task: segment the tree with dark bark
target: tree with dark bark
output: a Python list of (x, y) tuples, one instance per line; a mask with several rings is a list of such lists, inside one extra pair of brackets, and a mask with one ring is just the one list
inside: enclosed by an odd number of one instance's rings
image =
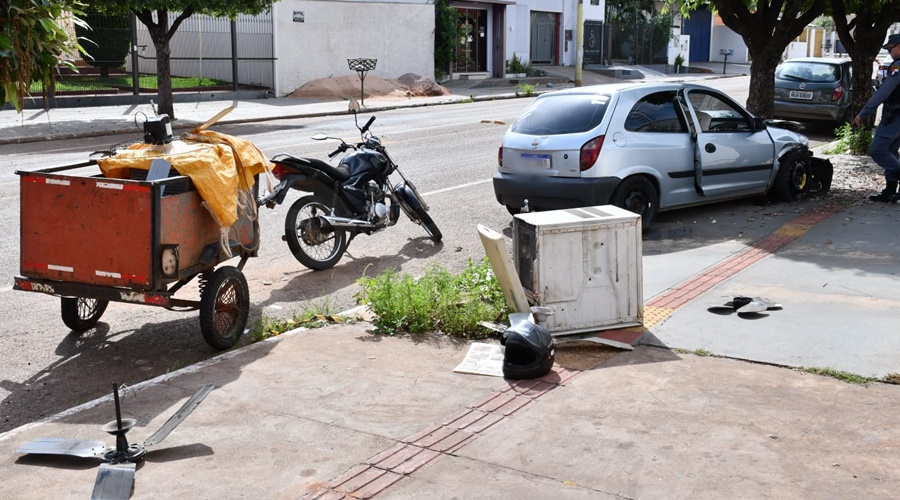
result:
[(852, 61), (853, 73), (853, 90), (851, 108), (851, 118), (867, 103), (873, 92), (871, 77), (875, 60), (883, 44), (889, 27), (900, 18), (900, 3), (896, 0), (829, 0), (829, 5), (834, 21), (834, 26), (843, 45)]
[(785, 49), (812, 21), (825, 12), (828, 2), (835, 0), (666, 0), (670, 6), (680, 5), (682, 15), (689, 16), (691, 12), (701, 5), (709, 3), (719, 15), (725, 25), (743, 38), (751, 59), (750, 84), (747, 108), (757, 116), (768, 118), (773, 117), (774, 107), (774, 73)]
[(190, 0), (91, 0), (91, 7), (108, 14), (131, 12), (147, 27), (156, 52), (158, 96), (157, 112), (175, 119), (173, 105), (170, 61), (171, 51), (169, 43), (183, 21), (194, 14), (201, 14), (216, 17), (228, 17), (233, 19), (239, 14), (257, 15), (269, 9), (276, 0), (208, 0), (204, 1)]

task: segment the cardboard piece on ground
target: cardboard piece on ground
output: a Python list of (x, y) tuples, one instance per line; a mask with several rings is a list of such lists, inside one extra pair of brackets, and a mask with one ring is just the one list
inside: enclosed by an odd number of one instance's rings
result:
[(472, 343), (464, 359), (453, 371), (457, 373), (461, 373), (503, 377), (502, 368), (504, 354), (504, 350), (503, 346), (495, 344), (479, 343)]
[(518, 276), (512, 259), (506, 248), (501, 234), (478, 223), (477, 230), (486, 253), (503, 292), (510, 311), (516, 313), (527, 313), (531, 312), (524, 290), (518, 280)]

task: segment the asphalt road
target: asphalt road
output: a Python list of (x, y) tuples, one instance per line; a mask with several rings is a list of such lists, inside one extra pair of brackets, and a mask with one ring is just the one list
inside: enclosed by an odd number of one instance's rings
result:
[[(372, 130), (383, 138), (388, 150), (431, 205), (433, 217), (445, 235), (443, 245), (435, 246), (420, 227), (404, 219), (379, 234), (357, 237), (336, 269), (312, 273), (297, 262), (282, 239), (285, 212), (296, 195), (274, 210), (261, 210), (260, 218), (262, 238), (259, 258), (249, 260), (243, 272), (249, 281), (252, 305), (251, 322), (262, 314), (285, 317), (301, 307), (319, 307), (337, 312), (355, 305), (356, 281), (364, 275), (375, 275), (390, 267), (405, 273), (418, 274), (433, 258), (449, 269), (460, 270), (468, 259), (483, 259), (483, 251), (474, 228), (478, 222), (501, 230), (510, 221), (506, 210), (494, 201), (490, 180), (495, 170), (496, 149), (506, 128), (495, 121), (509, 122), (526, 103), (524, 99), (443, 107), (433, 110), (409, 109), (380, 114)], [(147, 306), (111, 303), (97, 328), (80, 335), (71, 334), (60, 319), (58, 299), (40, 294), (11, 291), (12, 278), (18, 271), (19, 197), (17, 171), (82, 162), (88, 153), (134, 137), (118, 136), (4, 147), (0, 168), (0, 220), (13, 236), (1, 242), (0, 274), (9, 280), (0, 290), (0, 314), (5, 323), (0, 339), (4, 362), (0, 368), (0, 432), (106, 394), (111, 382), (132, 384), (216, 355), (202, 340), (196, 312), (178, 313)], [(250, 139), (268, 156), (283, 153), (324, 158), (334, 145), (308, 139), (316, 132), (353, 139), (356, 132), (351, 117), (345, 116), (217, 127), (219, 131)], [(183, 297), (197, 299), (196, 288), (185, 287)]]
[[(398, 110), (379, 114), (372, 130), (380, 136), (405, 175), (414, 181), (431, 206), (433, 217), (445, 236), (442, 244), (434, 245), (420, 227), (402, 218), (397, 225), (374, 235), (355, 238), (341, 262), (332, 271), (312, 272), (297, 263), (282, 240), (284, 217), (296, 194), (275, 210), (261, 209), (260, 218), (262, 238), (259, 258), (249, 260), (244, 270), (251, 292), (251, 323), (263, 315), (287, 317), (299, 308), (312, 307), (337, 312), (356, 305), (357, 280), (364, 275), (376, 275), (388, 268), (415, 275), (434, 262), (456, 272), (470, 259), (479, 260), (485, 256), (474, 227), (480, 223), (509, 234), (510, 215), (495, 201), (490, 180), (496, 169), (496, 154), (503, 132), (529, 100), (516, 99), (427, 108)], [(0, 367), (0, 433), (108, 393), (111, 381), (130, 385), (203, 360), (217, 354), (203, 342), (196, 312), (178, 313), (147, 306), (111, 303), (97, 328), (80, 335), (71, 334), (59, 317), (59, 300), (46, 295), (11, 291), (12, 277), (18, 272), (19, 220), (18, 171), (82, 162), (88, 153), (137, 137), (111, 136), (95, 138), (4, 146), (0, 159), (0, 222), (13, 236), (0, 241), (0, 273), (8, 282), (0, 284), (0, 314), (6, 326), (0, 333), (0, 348), (4, 361)], [(763, 199), (739, 201), (661, 214), (644, 243), (645, 255), (671, 252), (732, 239), (753, 241), (769, 228), (747, 220), (777, 217), (778, 208)], [(309, 139), (316, 132), (353, 139), (357, 133), (350, 116), (338, 117), (286, 120), (216, 127), (218, 131), (247, 138), (270, 157), (280, 153), (325, 158), (335, 145)], [(740, 89), (741, 77), (709, 81)], [(189, 286), (182, 292), (185, 298), (197, 299), (197, 289)], [(747, 98), (731, 94), (741, 103)]]

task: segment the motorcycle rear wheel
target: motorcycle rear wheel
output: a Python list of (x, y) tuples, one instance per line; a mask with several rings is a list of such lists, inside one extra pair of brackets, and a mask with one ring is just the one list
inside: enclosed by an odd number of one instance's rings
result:
[(329, 205), (329, 200), (319, 196), (306, 196), (299, 199), (291, 205), (285, 220), (285, 230), (286, 240), (292, 253), (301, 264), (313, 270), (325, 270), (334, 267), (341, 258), (348, 244), (348, 239), (344, 230), (332, 228), (323, 231), (317, 220), (318, 215), (331, 215), (332, 211)]

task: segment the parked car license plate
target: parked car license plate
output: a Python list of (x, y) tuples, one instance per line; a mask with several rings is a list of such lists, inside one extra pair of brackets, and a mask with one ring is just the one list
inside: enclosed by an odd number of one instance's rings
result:
[(807, 91), (793, 91), (793, 90), (789, 92), (789, 97), (793, 99), (798, 99), (811, 100), (813, 97), (813, 92)]
[(551, 168), (551, 159), (549, 154), (521, 153), (521, 159), (524, 165), (539, 168), (543, 168), (547, 169)]

